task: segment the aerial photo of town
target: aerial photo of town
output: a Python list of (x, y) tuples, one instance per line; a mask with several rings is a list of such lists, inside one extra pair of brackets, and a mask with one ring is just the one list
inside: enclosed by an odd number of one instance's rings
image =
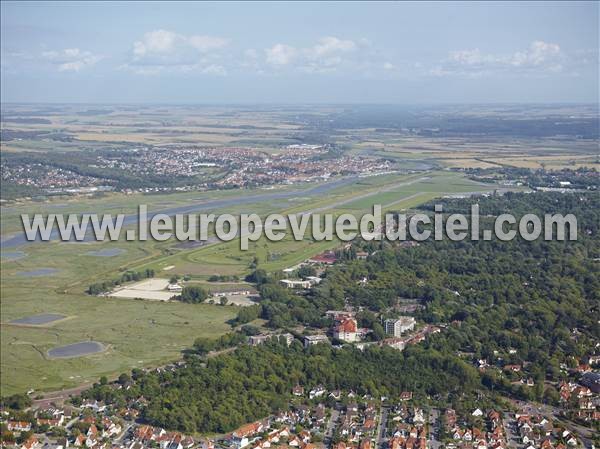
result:
[[(599, 2), (370, 2), (3, 2), (0, 153), (0, 447), (30, 449), (562, 449), (600, 448), (600, 221)], [(270, 224), (242, 247), (243, 229), (224, 240), (216, 224), (206, 226), (206, 239), (139, 238), (142, 204), (150, 216), (186, 214), (253, 214), (264, 221), (271, 215), (361, 218), (378, 208), (395, 216), (476, 220), (482, 231), (457, 241), (432, 232), (430, 238), (413, 237), (427, 222), (422, 220), (407, 239), (388, 238), (396, 222), (375, 224), (354, 238), (322, 238), (308, 231), (297, 239), (293, 224), (284, 224), (285, 236), (270, 239)], [(89, 232), (65, 240), (54, 229), (47, 238), (28, 239), (26, 230), (34, 213), (43, 218), (122, 215), (123, 231), (114, 238), (97, 239)], [(555, 237), (556, 221), (532, 240), (536, 227), (525, 217), (569, 216), (567, 238)], [(496, 226), (505, 214), (515, 219)], [(502, 238), (512, 228), (516, 238)]]

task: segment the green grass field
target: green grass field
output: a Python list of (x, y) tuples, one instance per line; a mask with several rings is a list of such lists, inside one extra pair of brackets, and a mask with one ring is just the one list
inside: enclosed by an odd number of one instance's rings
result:
[[(117, 242), (87, 244), (55, 243), (29, 245), (25, 247), (26, 257), (13, 261), (2, 261), (1, 290), (2, 295), (1, 308), (1, 375), (3, 395), (26, 390), (32, 388), (50, 390), (77, 385), (104, 375), (114, 375), (135, 367), (158, 365), (174, 359), (199, 336), (216, 336), (228, 331), (226, 321), (235, 316), (236, 309), (227, 307), (91, 297), (82, 292), (93, 279), (112, 279), (132, 261), (161, 254), (153, 242)], [(96, 340), (108, 345), (108, 350), (100, 354), (64, 360), (48, 360), (45, 352), (53, 347), (86, 340)], [(45, 327), (10, 325), (9, 321), (39, 313), (60, 313), (70, 318)], [(89, 256), (91, 250), (116, 247), (126, 250), (122, 254), (112, 257)], [(48, 267), (58, 271), (46, 276), (31, 276), (22, 274)]]
[[(18, 326), (3, 323), (1, 348), (2, 354), (2, 396), (31, 389), (55, 390), (97, 380), (102, 375), (114, 376), (137, 367), (157, 366), (179, 358), (181, 351), (192, 344), (195, 338), (217, 336), (228, 331), (230, 327), (225, 322), (236, 315), (236, 307), (209, 305), (194, 305), (135, 300), (87, 297), (82, 295), (60, 295), (52, 292), (38, 299), (39, 291), (33, 288), (26, 290), (8, 290), (7, 295), (15, 294), (23, 298), (3, 308), (2, 319), (7, 321), (40, 312), (54, 312), (64, 314), (70, 318), (46, 327)], [(45, 352), (52, 347), (93, 339), (108, 346), (108, 350), (102, 353), (69, 359), (48, 359)]]

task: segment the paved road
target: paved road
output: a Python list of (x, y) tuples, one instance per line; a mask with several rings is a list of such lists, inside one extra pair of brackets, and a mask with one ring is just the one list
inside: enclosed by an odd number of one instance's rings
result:
[(439, 449), (442, 444), (438, 439), (440, 432), (441, 425), (440, 414), (441, 416), (440, 410), (436, 408), (432, 408), (429, 417), (429, 440), (428, 447), (432, 449)]
[(70, 429), (79, 419), (78, 415), (77, 417), (72, 418), (65, 426), (66, 429)]
[(84, 391), (92, 386), (91, 382), (72, 388), (49, 392), (44, 394), (42, 399), (33, 400), (33, 407), (38, 408), (42, 408), (49, 407), (53, 403), (59, 404), (63, 402), (67, 399), (72, 395), (77, 395)]
[(389, 408), (381, 406), (379, 415), (380, 417), (377, 433), (376, 442), (376, 447), (380, 448), (384, 448), (387, 440), (386, 436), (388, 413), (389, 415)]
[(514, 415), (505, 412), (503, 415), (503, 423), (506, 434), (507, 443), (508, 447), (512, 448), (516, 448), (520, 445), (520, 440), (519, 436), (517, 432), (516, 421), (514, 418)]
[(129, 431), (133, 426), (133, 423), (128, 423), (125, 427), (124, 431), (121, 433), (119, 437), (111, 442), (113, 446), (120, 446), (124, 438), (128, 435)]
[(329, 444), (336, 426), (339, 419), (340, 413), (337, 409), (333, 408), (332, 413), (330, 420), (328, 421), (324, 436), (324, 443)]

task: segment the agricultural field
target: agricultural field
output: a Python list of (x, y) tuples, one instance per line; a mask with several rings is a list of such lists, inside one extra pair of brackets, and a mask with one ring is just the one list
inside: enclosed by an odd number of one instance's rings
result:
[(416, 138), (399, 135), (395, 137), (386, 134), (385, 141), (379, 135), (366, 141), (354, 143), (352, 151), (358, 154), (368, 154), (375, 156), (393, 158), (407, 162), (421, 161), (441, 168), (445, 167), (458, 169), (473, 168), (497, 168), (503, 166), (539, 169), (558, 170), (566, 168), (575, 169), (583, 167), (600, 169), (600, 161), (597, 151), (597, 144), (592, 141), (563, 141), (551, 139), (489, 139), (485, 140), (474, 138)]
[[(63, 141), (50, 141), (43, 139), (26, 137), (11, 141), (3, 150), (16, 152), (29, 151), (50, 151), (59, 149), (103, 148), (107, 144), (121, 147), (131, 144), (157, 145), (175, 143), (189, 143), (214, 145), (254, 143), (259, 146), (264, 143), (289, 141), (289, 134), (301, 126), (291, 123), (282, 123), (280, 115), (276, 110), (262, 112), (252, 111), (238, 111), (232, 115), (228, 108), (160, 107), (147, 107), (143, 110), (127, 107), (120, 107), (96, 109), (87, 109), (63, 107), (60, 111), (37, 108), (13, 106), (8, 111), (19, 118), (3, 117), (4, 126), (12, 131), (25, 133), (30, 132), (59, 133)], [(20, 117), (35, 114), (36, 120), (24, 120)]]

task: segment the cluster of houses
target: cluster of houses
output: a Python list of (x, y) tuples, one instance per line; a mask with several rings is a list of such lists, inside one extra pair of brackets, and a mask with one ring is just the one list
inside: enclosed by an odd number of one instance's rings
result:
[[(431, 334), (441, 332), (441, 327), (432, 325), (426, 325), (417, 330), (415, 329), (416, 323), (415, 317), (407, 316), (401, 316), (397, 318), (385, 320), (384, 324), (386, 333), (391, 336), (377, 342), (364, 341), (365, 337), (373, 330), (359, 327), (354, 312), (345, 310), (331, 310), (326, 312), (326, 316), (332, 320), (333, 324), (330, 335), (337, 341), (347, 343), (355, 343), (359, 349), (363, 349), (371, 345), (388, 346), (398, 350), (403, 350), (406, 346), (419, 343), (425, 340)], [(321, 343), (331, 343), (327, 335), (323, 333), (308, 335), (303, 337), (303, 341), (305, 348)]]
[(302, 449), (314, 449), (317, 447), (311, 441), (313, 437), (312, 432), (304, 428), (298, 432), (294, 432), (290, 430), (298, 424), (302, 423), (306, 424), (306, 417), (303, 411), (295, 409), (263, 421), (259, 421), (242, 426), (224, 438), (223, 444), (233, 449), (268, 449), (273, 446)]
[(556, 427), (553, 424), (548, 418), (541, 416), (531, 416), (525, 413), (516, 413), (515, 418), (517, 425), (519, 439), (524, 449), (564, 449), (576, 447), (580, 445), (580, 441), (569, 430)]
[[(6, 427), (15, 443), (18, 440), (22, 440), (21, 449), (37, 449), (43, 446), (55, 449), (61, 449), (71, 446), (94, 449), (104, 449), (112, 447), (111, 441), (123, 433), (123, 420), (116, 416), (97, 415), (92, 412), (83, 413), (86, 407), (76, 411), (71, 407), (51, 407), (38, 409), (33, 413), (28, 414), (29, 420), (16, 420), (10, 419), (6, 420)], [(52, 441), (44, 434), (48, 432), (61, 436)], [(45, 438), (44, 444), (40, 439)], [(82, 427), (85, 431), (81, 431)]]
[[(1, 168), (3, 181), (18, 185), (29, 186), (33, 186), (43, 190), (48, 193), (77, 193), (79, 187), (83, 191), (87, 190), (91, 192), (99, 190), (98, 188), (92, 190), (92, 187), (108, 183), (107, 179), (88, 176), (80, 174), (70, 170), (45, 164), (37, 163), (14, 164), (2, 163)], [(102, 190), (107, 190), (105, 185)], [(82, 189), (85, 187), (89, 189)]]
[(197, 447), (204, 449), (214, 449), (214, 444), (211, 440), (207, 439), (197, 442), (190, 436), (184, 435), (178, 432), (169, 432), (162, 428), (146, 425), (136, 426), (127, 442), (128, 442), (127, 449), (143, 449), (149, 447), (159, 447), (162, 449), (189, 449)]
[(445, 446), (449, 449), (458, 447), (466, 449), (503, 449), (507, 447), (507, 442), (506, 433), (501, 413), (495, 410), (491, 410), (485, 413), (480, 409), (476, 409), (472, 414), (473, 417), (480, 418), (485, 421), (485, 428), (474, 426), (459, 425), (457, 418), (456, 413), (453, 409), (447, 409), (444, 413), (445, 432), (450, 438), (453, 441)]
[[(303, 386), (298, 385), (293, 388), (292, 393), (295, 397), (307, 398), (311, 400), (336, 401), (335, 411), (328, 409), (322, 402), (312, 407), (303, 404), (294, 406), (290, 412), (282, 412), (277, 419), (288, 425), (300, 424), (304, 429), (308, 429), (312, 433), (324, 437), (333, 449), (373, 449), (377, 447), (377, 433), (379, 421), (379, 403), (369, 396), (359, 396), (354, 391), (344, 392), (338, 390), (328, 391), (321, 385), (306, 391)], [(333, 417), (334, 412), (337, 416)]]
[[(339, 311), (328, 311), (327, 314), (334, 321), (333, 332), (333, 338), (345, 342), (353, 343), (362, 341), (371, 330), (366, 328), (359, 328), (353, 312)], [(386, 333), (392, 337), (382, 340), (381, 344), (391, 346), (401, 350), (412, 340), (421, 341), (426, 337), (427, 330), (421, 334), (417, 335), (413, 335), (409, 338), (400, 338), (403, 334), (414, 330), (416, 323), (415, 317), (406, 316), (402, 316), (396, 319), (391, 319), (385, 320), (384, 324)]]
[[(559, 384), (560, 403), (565, 409), (570, 410), (570, 414), (575, 418), (581, 421), (590, 422), (600, 422), (600, 401), (599, 388), (595, 388), (593, 383), (588, 382), (589, 379), (600, 378), (599, 373), (586, 373), (578, 383), (563, 381)], [(588, 384), (593, 388), (585, 385)]]
[(359, 446), (368, 445), (370, 448), (375, 439), (378, 426), (378, 409), (373, 402), (365, 402), (359, 406), (357, 402), (349, 402), (341, 412), (338, 421), (338, 426), (336, 430), (337, 435), (344, 443), (354, 445), (359, 444)]
[(309, 431), (314, 435), (323, 434), (328, 419), (330, 415), (330, 410), (322, 403), (310, 407), (304, 403), (294, 404), (289, 410), (279, 412), (273, 419), (275, 426), (284, 426), (295, 427), (300, 425), (304, 431)]
[[(190, 436), (147, 425), (139, 425), (132, 421), (138, 415), (128, 413), (126, 408), (113, 415), (108, 412), (108, 408), (93, 401), (83, 403), (77, 411), (70, 407), (59, 408), (53, 407), (38, 410), (30, 416), (36, 416), (31, 420), (5, 420), (6, 428), (12, 435), (3, 435), (2, 447), (8, 446), (23, 449), (64, 449), (71, 447), (90, 449), (142, 449), (149, 448), (172, 449), (215, 449), (211, 440), (196, 441)], [(126, 420), (122, 417), (126, 415), (130, 417)]]
[(426, 418), (422, 409), (418, 407), (409, 407), (403, 403), (412, 399), (412, 392), (403, 392), (400, 398), (401, 403), (392, 409), (389, 431), (391, 436), (388, 445), (388, 449), (427, 449), (427, 437)]
[[(107, 417), (102, 417), (102, 425), (100, 430), (96, 424), (96, 417), (90, 415), (80, 420), (84, 423), (89, 425), (87, 431), (74, 435), (72, 445), (76, 447), (95, 449), (109, 449), (112, 447), (111, 440), (122, 433), (122, 428), (121, 424)], [(66, 444), (69, 445), (70, 440), (66, 439)]]

